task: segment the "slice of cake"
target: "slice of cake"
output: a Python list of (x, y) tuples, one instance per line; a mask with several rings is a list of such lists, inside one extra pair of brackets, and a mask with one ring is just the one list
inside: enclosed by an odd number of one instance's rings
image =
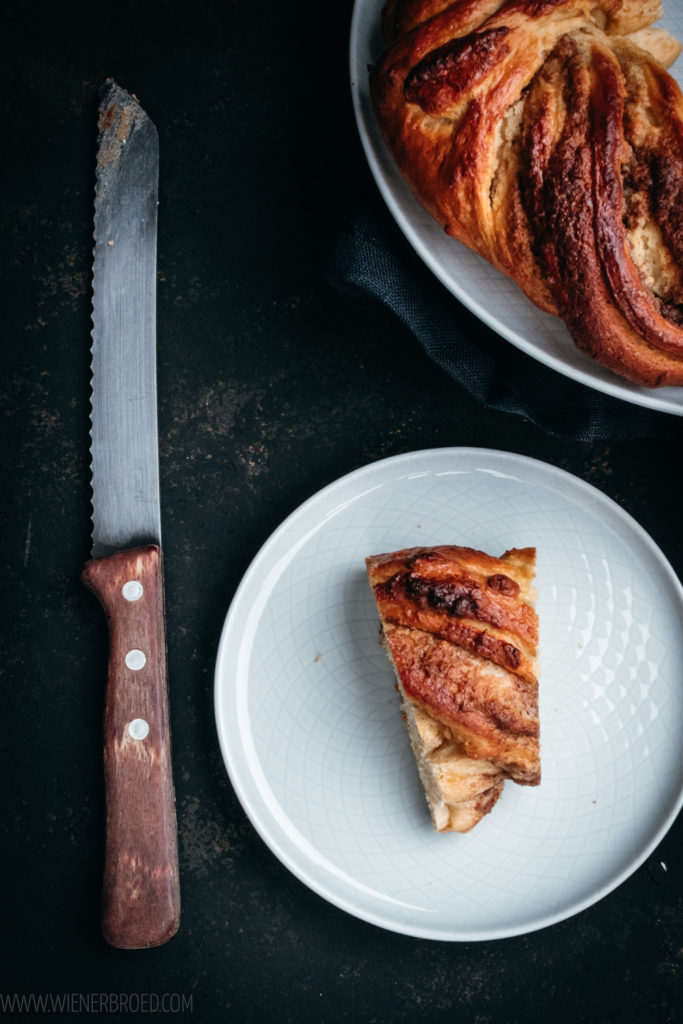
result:
[(380, 616), (385, 647), (396, 672), (404, 717), (434, 826), (439, 831), (467, 832), (495, 806), (507, 777), (522, 785), (539, 785), (540, 769), (537, 666), (538, 620), (534, 605), (535, 548), (511, 549), (499, 559), (467, 547), (440, 546), (407, 549), (366, 558), (366, 566)]

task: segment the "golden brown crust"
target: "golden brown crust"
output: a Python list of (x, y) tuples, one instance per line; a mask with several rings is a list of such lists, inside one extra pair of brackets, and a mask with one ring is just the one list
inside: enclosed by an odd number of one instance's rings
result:
[[(396, 669), (403, 700), (426, 713), (435, 724), (431, 747), (447, 746), (450, 759), (457, 752), (470, 759), (487, 763), (504, 776), (523, 784), (536, 785), (540, 780), (537, 668), (538, 621), (534, 606), (535, 549), (513, 549), (498, 559), (471, 548), (452, 546), (427, 548), (413, 548), (366, 558), (366, 566), (382, 623), (386, 647)], [(482, 779), (479, 791), (490, 787), (490, 778)]]
[(390, 0), (385, 9), (384, 29), (395, 40), (371, 74), (371, 90), (379, 124), (398, 165), (418, 198), (449, 235), (468, 245), (517, 282), (535, 304), (563, 317), (578, 345), (615, 372), (643, 385), (683, 384), (683, 96), (674, 81), (645, 47), (669, 61), (678, 50), (672, 37), (646, 29), (662, 13), (658, 0)]
[(447, 726), (467, 757), (490, 761), (506, 776), (521, 784), (536, 785), (540, 782), (539, 729), (536, 684), (527, 683), (514, 673), (503, 670), (483, 657), (474, 656), (464, 649), (420, 630), (398, 627), (386, 631), (386, 642), (407, 699), (426, 709), (433, 718)]
[[(456, 644), (513, 672), (530, 681), (536, 678), (535, 653), (538, 625), (534, 607), (520, 599), (520, 584), (513, 576), (519, 572), (517, 567), (511, 570), (505, 559), (496, 559), (468, 548), (443, 546), (434, 548), (416, 548), (368, 559), (368, 569), (379, 611), (385, 621), (426, 631)], [(525, 591), (529, 588), (529, 581), (522, 579)]]

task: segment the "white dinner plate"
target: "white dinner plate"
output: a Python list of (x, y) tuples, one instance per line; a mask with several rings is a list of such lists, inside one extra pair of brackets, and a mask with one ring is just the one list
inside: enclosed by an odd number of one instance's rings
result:
[[(555, 923), (593, 904), (620, 884), (648, 857), (672, 823), (682, 803), (683, 649), (683, 590), (667, 560), (642, 528), (602, 492), (551, 465), (513, 454), (482, 449), (444, 448), (405, 454), (376, 462), (345, 476), (313, 496), (283, 522), (258, 553), (239, 586), (226, 619), (217, 658), (215, 700), (218, 735), (231, 782), (252, 823), (277, 857), (315, 892), (357, 917), (394, 931), (432, 939), (476, 940), (518, 935)], [(379, 621), (364, 569), (364, 557), (412, 545), (465, 544), (498, 556), (511, 547), (537, 546), (541, 676), (540, 685), (542, 784), (531, 789), (508, 782), (496, 807), (468, 835), (434, 833), (400, 713), (392, 670), (379, 642)]]
[[(683, 416), (683, 388), (670, 387), (653, 390), (632, 384), (607, 370), (576, 347), (562, 321), (543, 312), (533, 305), (513, 282), (463, 245), (448, 237), (419, 204), (399, 173), (381, 137), (371, 105), (368, 83), (368, 65), (376, 61), (383, 51), (378, 21), (383, 0), (356, 0), (351, 29), (350, 60), (351, 83), (356, 121), (367, 159), (376, 182), (395, 220), (420, 257), (453, 295), (497, 333), (539, 361), (569, 377), (606, 394), (649, 408)], [(666, 15), (658, 24), (683, 40), (683, 3), (664, 0)], [(683, 86), (683, 60), (681, 56), (670, 72)]]

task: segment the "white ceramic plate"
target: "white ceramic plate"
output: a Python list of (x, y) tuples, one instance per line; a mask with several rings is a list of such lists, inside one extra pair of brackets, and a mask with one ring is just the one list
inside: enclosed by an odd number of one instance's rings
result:
[[(608, 894), (644, 862), (671, 824), (682, 803), (683, 763), (680, 758), (683, 718), (683, 590), (664, 556), (638, 524), (606, 496), (562, 470), (518, 455), (481, 449), (445, 448), (401, 455), (371, 464), (338, 480), (303, 504), (271, 536), (246, 573), (227, 615), (217, 659), (215, 694), (218, 734), (231, 781), (247, 814), (269, 847), (296, 876), (332, 903), (365, 920), (395, 931), (431, 939), (478, 940), (522, 934), (566, 918)], [(364, 570), (364, 556), (404, 547), (448, 542), (470, 545), (497, 555), (514, 546), (537, 546), (542, 675), (540, 695), (543, 782), (537, 789), (508, 783), (494, 811), (466, 836), (433, 832), (401, 716), (392, 670), (379, 644), (378, 617)]]
[[(622, 380), (577, 349), (563, 323), (558, 319), (542, 312), (529, 302), (516, 285), (481, 258), (447, 236), (419, 204), (397, 170), (377, 127), (369, 96), (367, 66), (377, 60), (383, 49), (379, 28), (379, 15), (383, 0), (356, 0), (352, 22), (350, 55), (352, 93), (357, 124), (368, 162), (378, 186), (393, 216), (409, 241), (426, 264), (449, 290), (472, 312), (503, 337), (536, 359), (565, 375), (602, 392), (642, 406), (683, 416), (683, 388), (663, 388), (653, 391)], [(683, 40), (683, 4), (665, 0), (666, 15), (658, 24)], [(683, 56), (672, 69), (672, 74), (683, 85)]]

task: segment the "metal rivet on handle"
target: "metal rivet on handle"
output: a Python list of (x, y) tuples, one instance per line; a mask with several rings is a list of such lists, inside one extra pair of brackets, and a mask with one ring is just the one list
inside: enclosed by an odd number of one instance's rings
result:
[(123, 597), (127, 600), (131, 602), (137, 601), (143, 595), (143, 586), (138, 580), (129, 580), (123, 585), (122, 590)]
[(125, 663), (128, 668), (136, 671), (142, 669), (146, 663), (146, 657), (143, 651), (136, 649), (128, 651), (125, 657)]
[(128, 726), (128, 731), (131, 737), (136, 740), (142, 740), (149, 734), (149, 724), (143, 719), (138, 718), (131, 721)]

